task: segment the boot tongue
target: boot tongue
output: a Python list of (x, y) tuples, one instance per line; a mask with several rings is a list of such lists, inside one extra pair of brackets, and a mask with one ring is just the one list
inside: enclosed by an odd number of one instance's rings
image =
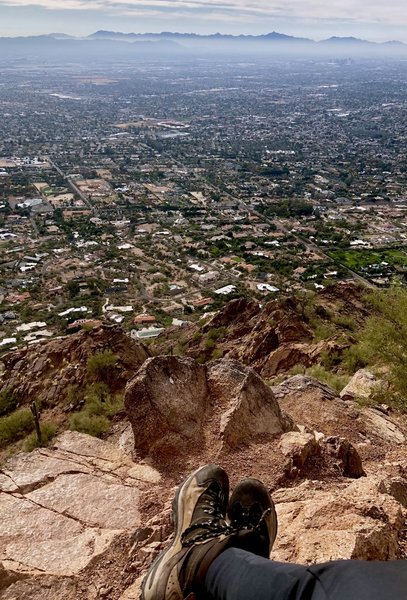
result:
[(192, 516), (191, 523), (196, 523), (200, 521), (205, 521), (212, 520), (216, 521), (220, 520), (224, 520), (225, 509), (226, 502), (223, 491), (217, 482), (213, 481), (203, 492), (197, 502)]
[(224, 505), (226, 501), (223, 492), (219, 487), (218, 483), (215, 481), (203, 492), (196, 505), (191, 521), (191, 525), (186, 529), (182, 535), (182, 543), (187, 546), (200, 541), (208, 539), (227, 532), (229, 529), (224, 518)]
[(251, 529), (256, 527), (261, 519), (262, 515), (262, 511), (260, 506), (258, 502), (246, 506), (241, 504), (240, 502), (237, 502), (234, 507), (231, 523), (232, 527), (237, 527), (241, 529)]

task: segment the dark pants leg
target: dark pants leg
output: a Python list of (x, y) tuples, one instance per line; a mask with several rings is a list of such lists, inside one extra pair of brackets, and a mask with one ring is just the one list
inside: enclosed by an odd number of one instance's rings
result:
[(216, 600), (407, 600), (407, 561), (372, 562), (360, 561), (336, 561), (308, 567), (286, 563), (279, 563), (265, 559), (239, 549), (231, 548), (220, 555), (209, 568), (205, 581), (205, 598)]
[(311, 599), (315, 582), (315, 578), (304, 566), (271, 561), (240, 549), (230, 548), (218, 556), (209, 568), (205, 581), (205, 596), (214, 600), (282, 600)]

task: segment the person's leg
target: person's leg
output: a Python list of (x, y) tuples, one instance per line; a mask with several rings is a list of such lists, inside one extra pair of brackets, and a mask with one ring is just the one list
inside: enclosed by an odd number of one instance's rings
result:
[(317, 586), (312, 600), (321, 600), (326, 597), (333, 600), (407, 600), (407, 560), (389, 561), (365, 561), (346, 560), (325, 563), (318, 565), (311, 566), (307, 569), (319, 580), (321, 586)]
[(213, 600), (311, 600), (314, 589), (314, 584), (319, 582), (304, 566), (286, 563), (278, 563), (237, 548), (230, 548), (218, 556), (210, 566), (205, 579), (205, 592), (204, 597)]
[(230, 548), (216, 558), (210, 567), (205, 579), (205, 597), (216, 600), (407, 600), (407, 560), (379, 562), (357, 561), (351, 560), (335, 561), (307, 567), (295, 564), (274, 562), (239, 549)]

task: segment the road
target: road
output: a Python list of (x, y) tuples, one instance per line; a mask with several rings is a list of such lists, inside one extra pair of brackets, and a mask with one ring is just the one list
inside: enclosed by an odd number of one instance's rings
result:
[(68, 186), (74, 194), (80, 197), (85, 204), (88, 209), (92, 211), (93, 214), (98, 215), (98, 211), (92, 205), (86, 195), (82, 193), (78, 187), (75, 184), (59, 167), (50, 157), (49, 159), (51, 164), (58, 174), (66, 180)]

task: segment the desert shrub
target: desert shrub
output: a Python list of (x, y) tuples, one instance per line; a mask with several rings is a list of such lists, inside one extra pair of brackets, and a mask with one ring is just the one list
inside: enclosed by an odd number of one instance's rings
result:
[(98, 437), (108, 430), (111, 418), (124, 409), (124, 402), (123, 395), (119, 394), (111, 395), (108, 386), (103, 383), (97, 383), (88, 386), (85, 395), (85, 404), (82, 410), (73, 414), (70, 420), (70, 429)]
[(27, 436), (24, 445), (24, 449), (26, 452), (30, 452), (39, 446), (44, 447), (48, 446), (51, 441), (55, 436), (57, 432), (57, 427), (54, 423), (50, 422), (44, 422), (40, 423), (41, 435), (41, 444), (38, 443), (36, 432), (33, 432)]
[(328, 324), (324, 323), (317, 319), (311, 324), (310, 324), (313, 330), (314, 336), (314, 340), (318, 342), (330, 338), (336, 334), (336, 329), (332, 324)]
[(17, 408), (17, 399), (15, 395), (11, 389), (7, 388), (3, 388), (0, 392), (0, 417), (8, 414), (13, 411)]
[(89, 375), (95, 380), (105, 382), (107, 383), (112, 375), (114, 368), (119, 358), (112, 351), (107, 350), (105, 351), (96, 353), (88, 358), (87, 363), (87, 370)]
[(30, 410), (24, 408), (15, 411), (8, 415), (0, 418), (0, 448), (4, 448), (8, 444), (18, 440), (33, 430), (34, 426), (33, 418)]
[(341, 362), (341, 357), (338, 352), (335, 351), (331, 352), (326, 351), (322, 351), (320, 355), (320, 362), (323, 367), (327, 370), (331, 370), (333, 368)]
[(294, 365), (289, 371), (289, 375), (290, 377), (293, 376), (300, 374), (304, 374), (306, 370), (306, 368), (305, 366), (301, 364), (296, 364), (298, 365)]
[(214, 351), (216, 347), (216, 342), (224, 336), (226, 330), (225, 327), (220, 327), (218, 328), (213, 328), (208, 331), (207, 335), (205, 340), (204, 347), (206, 351)]
[(375, 312), (368, 320), (360, 336), (358, 351), (363, 360), (368, 364), (373, 364), (381, 369), (388, 384), (387, 400), (402, 410), (407, 412), (407, 289), (398, 283), (386, 290), (378, 290), (370, 294), (368, 298)]
[(327, 369), (321, 365), (316, 365), (311, 367), (307, 368), (305, 374), (314, 378), (326, 384), (332, 388), (336, 391), (339, 392), (346, 386), (349, 381), (349, 375), (345, 375), (339, 374)]
[(359, 345), (355, 344), (349, 348), (344, 351), (341, 365), (343, 369), (344, 369), (350, 373), (353, 374), (358, 370), (365, 367), (367, 363), (362, 353), (361, 349)]
[(221, 327), (217, 328), (213, 328), (208, 331), (207, 336), (207, 340), (217, 341), (219, 339), (224, 335), (226, 330), (225, 327)]
[(210, 351), (214, 350), (214, 349), (216, 346), (216, 342), (212, 339), (209, 338), (205, 340), (204, 346), (205, 350)]
[(108, 430), (110, 423), (107, 417), (100, 415), (91, 415), (85, 411), (81, 411), (72, 415), (70, 421), (70, 429), (96, 437), (99, 437)]
[(65, 401), (63, 401), (63, 405), (71, 405), (76, 406), (80, 401), (83, 397), (83, 394), (81, 390), (81, 386), (78, 384), (69, 384), (66, 388), (65, 394), (66, 392)]
[(211, 359), (215, 360), (223, 357), (223, 352), (221, 349), (215, 348), (217, 349), (214, 349), (211, 355)]
[(106, 384), (101, 383), (97, 384), (94, 384), (88, 387), (85, 394), (85, 405), (83, 409), (91, 415), (103, 415), (111, 418), (124, 409), (124, 400), (122, 394), (116, 394), (114, 395), (110, 394), (108, 386)]
[(346, 329), (350, 331), (354, 331), (356, 328), (356, 324), (354, 320), (350, 316), (342, 314), (337, 314), (332, 317), (332, 319), (333, 323), (339, 327)]
[(173, 354), (176, 356), (182, 356), (185, 354), (185, 350), (186, 344), (184, 341), (180, 340), (180, 341), (176, 343), (175, 347), (173, 349)]

